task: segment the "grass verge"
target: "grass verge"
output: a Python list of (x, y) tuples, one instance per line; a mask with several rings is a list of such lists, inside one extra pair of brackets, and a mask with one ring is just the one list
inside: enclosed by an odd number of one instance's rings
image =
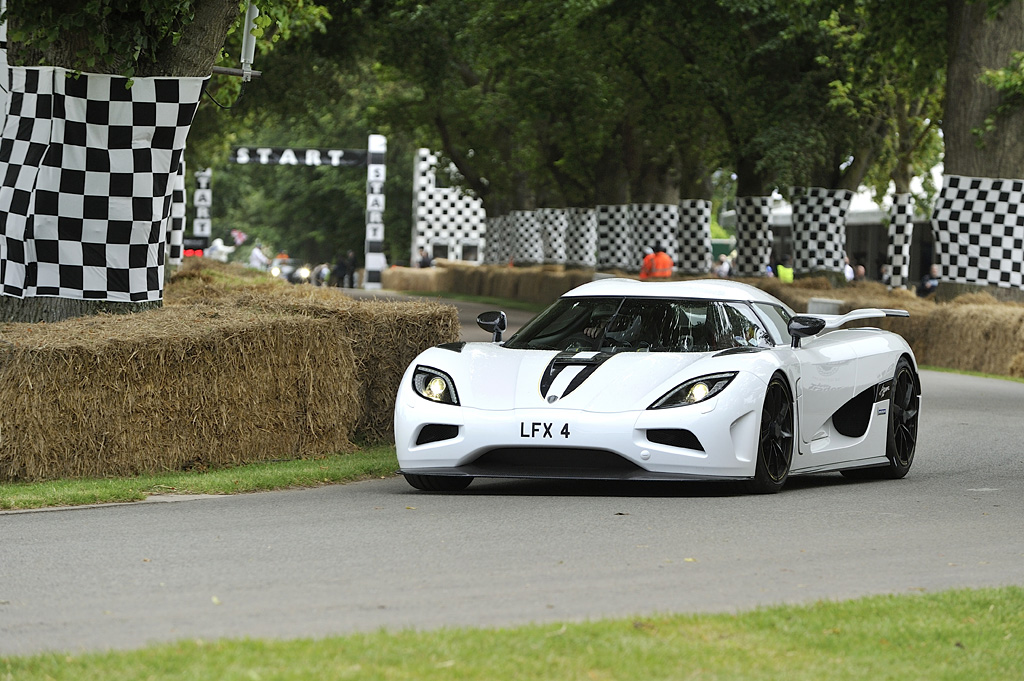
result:
[(138, 501), (157, 494), (229, 494), (315, 486), (393, 475), (398, 468), (394, 445), (383, 445), (363, 449), (350, 453), (314, 459), (267, 462), (236, 467), (201, 471), (173, 472), (127, 478), (65, 480), (29, 483), (0, 483), (0, 510), (13, 510), (119, 502)]
[(998, 589), (956, 590), (933, 594), (873, 597), (844, 602), (824, 601), (805, 606), (778, 606), (738, 614), (679, 615), (537, 625), (505, 629), (449, 629), (425, 632), (379, 632), (321, 639), (185, 641), (135, 651), (0, 658), (0, 678), (23, 680), (193, 679), (242, 680), (372, 679), (376, 680), (531, 679), (586, 680), (714, 679), (812, 681), (829, 680), (984, 679), (991, 681), (1019, 679), (1024, 665), (1024, 588), (1009, 587)]

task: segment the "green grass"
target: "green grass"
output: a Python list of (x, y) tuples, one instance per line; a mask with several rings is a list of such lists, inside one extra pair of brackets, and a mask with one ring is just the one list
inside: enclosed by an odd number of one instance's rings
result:
[(108, 680), (151, 679), (281, 680), (346, 679), (429, 681), (519, 679), (648, 681), (678, 679), (821, 681), (870, 680), (1020, 680), (1024, 666), (1024, 588), (1011, 587), (1000, 589), (959, 590), (923, 595), (873, 597), (845, 602), (824, 601), (806, 606), (779, 606), (732, 615), (679, 615), (537, 625), (504, 629), (448, 629), (424, 632), (378, 632), (322, 639), (187, 641), (150, 647), (135, 651), (0, 658), (0, 679)]
[(268, 462), (229, 468), (186, 472), (172, 472), (128, 478), (83, 479), (28, 483), (0, 483), (0, 510), (24, 509), (104, 503), (138, 501), (157, 494), (228, 494), (325, 485), (396, 474), (398, 467), (393, 444), (367, 448), (351, 453), (306, 460)]

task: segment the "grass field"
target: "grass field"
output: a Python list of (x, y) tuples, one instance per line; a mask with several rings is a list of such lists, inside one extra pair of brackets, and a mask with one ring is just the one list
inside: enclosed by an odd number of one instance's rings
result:
[(492, 629), (449, 629), (427, 632), (380, 632), (314, 640), (185, 641), (135, 651), (0, 658), (0, 679), (13, 681), (50, 680), (86, 681), (184, 679), (307, 681), (311, 679), (392, 680), (633, 680), (640, 681), (701, 679), (757, 681), (762, 680), (808, 681), (835, 680), (1018, 681), (1024, 674), (1024, 588), (965, 590), (906, 596), (883, 596), (843, 602), (820, 602), (807, 606), (766, 608), (734, 615), (678, 615)]

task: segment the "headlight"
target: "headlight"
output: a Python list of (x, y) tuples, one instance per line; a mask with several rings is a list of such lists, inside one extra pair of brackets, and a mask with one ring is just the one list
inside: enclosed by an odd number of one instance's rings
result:
[(307, 279), (310, 275), (310, 268), (306, 267), (299, 268), (297, 273), (299, 277), (303, 279)]
[(280, 276), (281, 271), (280, 267), (275, 266), (271, 268), (270, 272), (273, 277), (277, 277)]
[(423, 366), (416, 366), (413, 377), (413, 386), (417, 394), (431, 401), (454, 405), (459, 405), (458, 399), (454, 384), (450, 376), (441, 371)]
[(720, 393), (736, 376), (738, 372), (725, 372), (727, 373), (714, 374), (693, 379), (678, 386), (651, 405), (648, 409), (658, 409), (675, 407), (698, 403), (708, 399)]

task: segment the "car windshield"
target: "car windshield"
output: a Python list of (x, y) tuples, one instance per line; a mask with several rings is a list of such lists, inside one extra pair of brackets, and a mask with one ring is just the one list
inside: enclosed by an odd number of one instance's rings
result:
[(507, 348), (570, 351), (635, 352), (705, 352), (736, 346), (735, 340), (721, 333), (722, 323), (715, 324), (715, 302), (705, 300), (611, 297), (561, 298), (528, 323), (505, 343)]

